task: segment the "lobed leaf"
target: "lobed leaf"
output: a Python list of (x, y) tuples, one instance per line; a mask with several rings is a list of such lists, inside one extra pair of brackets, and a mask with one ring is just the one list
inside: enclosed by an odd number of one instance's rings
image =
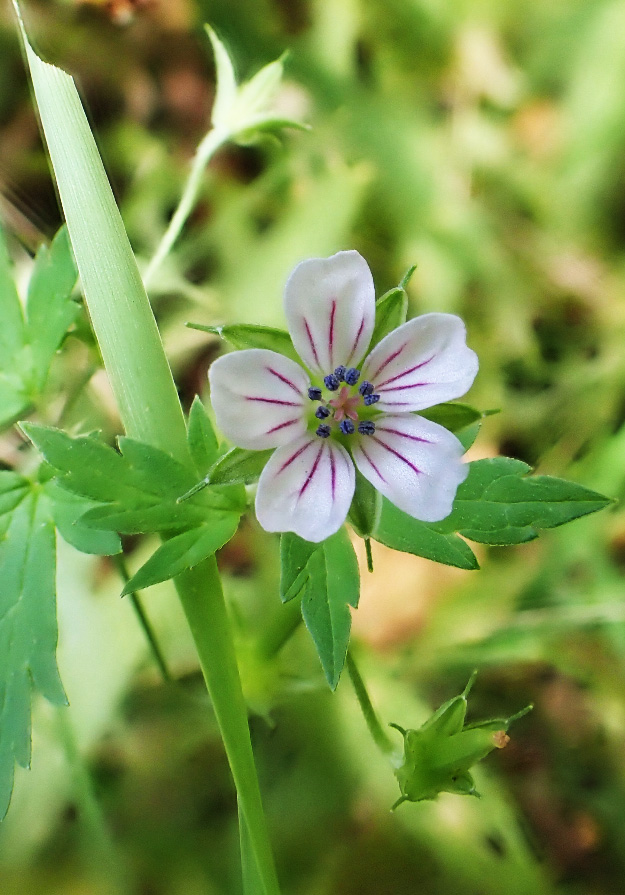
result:
[(281, 595), (284, 602), (301, 593), (302, 616), (315, 645), (328, 683), (332, 689), (336, 688), (345, 662), (351, 627), (351, 615), (348, 606), (357, 607), (359, 598), (359, 570), (354, 550), (344, 527), (320, 544), (312, 544), (291, 533), (284, 533), (281, 538)]
[(255, 348), (260, 348), (274, 351), (288, 357), (301, 365), (302, 362), (294, 348), (290, 335), (285, 331), (266, 326), (247, 324), (217, 325), (208, 325), (188, 323), (189, 327), (214, 334), (226, 340), (236, 350)]
[(54, 704), (66, 704), (66, 698), (58, 673), (55, 657), (57, 634), (55, 603), (55, 534), (48, 501), (40, 486), (30, 487), (25, 482), (21, 488), (22, 500), (4, 513), (5, 531), (0, 544), (0, 563), (3, 585), (0, 594), (0, 819), (6, 814), (12, 791), (15, 762), (26, 768), (30, 762), (30, 711), (31, 689), (35, 688)]

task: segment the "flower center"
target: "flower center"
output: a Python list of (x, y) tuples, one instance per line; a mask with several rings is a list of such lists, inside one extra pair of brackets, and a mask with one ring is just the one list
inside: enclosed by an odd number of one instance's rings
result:
[(313, 401), (321, 402), (315, 413), (316, 419), (325, 421), (317, 426), (315, 435), (326, 439), (334, 432), (344, 435), (353, 435), (357, 430), (359, 434), (372, 435), (375, 431), (375, 424), (373, 420), (360, 418), (363, 413), (368, 414), (367, 409), (377, 402), (380, 396), (374, 393), (374, 386), (365, 380), (355, 389), (360, 377), (360, 371), (355, 368), (347, 368), (341, 365), (322, 379), (327, 392), (335, 393), (332, 398), (324, 398), (323, 389), (319, 387), (311, 387), (308, 391), (309, 398)]

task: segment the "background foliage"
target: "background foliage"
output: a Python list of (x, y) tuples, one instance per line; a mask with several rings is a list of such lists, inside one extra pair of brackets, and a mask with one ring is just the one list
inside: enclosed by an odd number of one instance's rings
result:
[[(300, 259), (355, 247), (370, 261), (379, 294), (396, 284), (410, 264), (419, 264), (408, 288), (411, 314), (438, 309), (462, 314), (482, 364), (471, 403), (503, 412), (487, 418), (471, 457), (504, 454), (620, 498), (625, 484), (624, 304), (625, 268), (625, 7), (617, 0), (568, 0), (453, 3), (386, 0), (106, 3), (30, 2), (25, 11), (40, 53), (77, 76), (137, 255), (148, 260), (179, 196), (193, 151), (209, 125), (214, 80), (211, 53), (200, 25), (208, 20), (226, 41), (246, 77), (290, 47), (283, 107), (311, 122), (312, 131), (221, 152), (207, 173), (203, 195), (181, 240), (152, 286), (153, 302), (185, 404), (206, 391), (206, 369), (220, 341), (184, 327), (184, 322), (283, 324), (280, 293), (289, 270)], [(238, 631), (239, 654), (272, 830), (286, 893), (328, 893), (607, 893), (619, 891), (625, 868), (624, 812), (625, 518), (619, 506), (515, 548), (476, 548), (482, 571), (452, 570), (375, 545), (375, 574), (363, 573), (363, 595), (354, 622), (362, 668), (384, 720), (415, 728), (442, 701), (462, 690), (473, 666), (481, 669), (469, 701), (470, 716), (507, 715), (532, 700), (536, 710), (512, 728), (512, 742), (476, 774), (482, 801), (449, 796), (387, 814), (397, 795), (396, 783), (368, 739), (347, 679), (330, 695), (306, 633), (301, 629), (276, 657), (276, 620), (289, 610), (279, 604), (278, 542), (249, 519), (219, 558)], [(208, 713), (190, 639), (168, 583), (143, 595), (175, 683), (162, 684), (112, 560), (81, 555), (58, 543), (59, 666), (71, 708), (34, 707), (33, 770), (17, 772), (14, 804), (0, 831), (0, 879), (5, 893), (237, 892), (236, 806), (223, 753)], [(57, 230), (60, 218), (38, 133), (10, 10), (0, 12), (0, 178), (3, 220), (21, 281), (31, 270), (30, 253)], [(16, 408), (34, 402), (38, 423), (114, 436), (120, 427), (83, 314), (48, 375), (18, 381)], [(25, 445), (11, 429), (0, 440), (0, 462), (14, 467)], [(157, 545), (128, 537), (134, 572)]]

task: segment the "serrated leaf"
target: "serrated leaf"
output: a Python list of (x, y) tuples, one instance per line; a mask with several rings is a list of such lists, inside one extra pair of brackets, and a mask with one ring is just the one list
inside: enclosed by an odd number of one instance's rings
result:
[(20, 503), (30, 485), (27, 479), (12, 471), (6, 470), (0, 471), (0, 516), (10, 512)]
[(281, 578), (281, 593), (284, 601), (302, 593), (302, 616), (315, 645), (328, 683), (332, 689), (336, 688), (345, 662), (351, 627), (351, 615), (348, 606), (357, 607), (359, 598), (359, 570), (354, 550), (346, 531), (343, 527), (334, 535), (319, 544), (312, 544), (291, 533), (283, 534), (281, 540), (282, 571)]
[(381, 517), (373, 538), (383, 544), (396, 550), (413, 554), (444, 564), (467, 570), (479, 569), (479, 565), (473, 552), (463, 539), (453, 532), (445, 533), (438, 531), (429, 524), (420, 521), (406, 514), (387, 500), (383, 498)]
[(127, 583), (123, 591), (124, 595), (153, 585), (174, 577), (187, 569), (191, 568), (213, 554), (232, 538), (238, 526), (238, 517), (230, 513), (215, 513), (209, 524), (183, 532), (164, 542)]
[(540, 529), (553, 528), (606, 507), (611, 500), (576, 483), (549, 476), (529, 476), (530, 467), (521, 461), (509, 458), (496, 458), (471, 462), (468, 477), (458, 490), (451, 515), (441, 522), (431, 524), (439, 531), (455, 531), (472, 540), (488, 544), (500, 545), (521, 543), (537, 538)]
[(49, 249), (44, 245), (38, 251), (33, 272), (29, 283), (26, 308), (27, 315), (26, 338), (31, 347), (33, 370), (32, 386), (37, 393), (43, 388), (51, 362), (69, 327), (74, 322), (80, 306), (70, 298), (77, 278), (77, 273), (66, 227), (60, 227)]
[(400, 285), (386, 292), (378, 301), (375, 308), (375, 322), (374, 329), (370, 344), (374, 346), (388, 334), (406, 321), (408, 306), (408, 300), (406, 292)]
[(13, 508), (5, 535), (0, 544), (0, 568), (2, 576), (0, 601), (0, 819), (6, 814), (12, 790), (15, 761), (26, 768), (30, 761), (30, 699), (33, 686), (55, 705), (66, 704), (66, 698), (58, 673), (55, 656), (57, 633), (55, 601), (55, 536), (47, 499), (39, 487), (26, 492), (23, 500)]
[(44, 488), (51, 502), (53, 520), (59, 532), (65, 541), (83, 553), (106, 556), (120, 553), (122, 548), (120, 538), (115, 532), (86, 527), (80, 518), (93, 507), (93, 503), (82, 498), (62, 488), (55, 481), (49, 481)]
[(273, 452), (273, 448), (262, 451), (252, 451), (235, 447), (222, 456), (209, 471), (208, 478), (211, 484), (218, 485), (241, 484), (245, 485), (255, 483), (258, 479), (265, 465)]
[(195, 477), (191, 471), (163, 451), (130, 438), (119, 438), (121, 453), (92, 436), (71, 437), (60, 430), (23, 423), (22, 428), (56, 472), (60, 486), (88, 500), (107, 505), (91, 509), (79, 520), (85, 527), (134, 533), (196, 526), (209, 519), (215, 510), (241, 515), (243, 504), (237, 489), (206, 488), (191, 501), (180, 505), (176, 498), (195, 485)]
[(217, 326), (189, 323), (189, 327), (216, 335), (224, 339), (235, 349), (261, 348), (275, 351), (295, 361), (301, 365), (302, 362), (294, 348), (290, 335), (285, 331), (266, 326), (241, 324), (223, 325)]
[(187, 434), (190, 452), (199, 475), (204, 475), (216, 460), (218, 456), (218, 440), (205, 408), (199, 397), (196, 395), (190, 410), (187, 428)]

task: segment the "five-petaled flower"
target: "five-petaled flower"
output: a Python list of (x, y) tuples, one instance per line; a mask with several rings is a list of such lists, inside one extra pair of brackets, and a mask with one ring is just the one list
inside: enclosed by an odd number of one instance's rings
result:
[(422, 521), (438, 521), (449, 515), (458, 485), (466, 478), (468, 467), (460, 461), (464, 450), (459, 440), (449, 431), (415, 412), (466, 394), (479, 369), (476, 355), (466, 344), (465, 326), (458, 316), (433, 312), (412, 319), (385, 336), (365, 357), (374, 330), (375, 314), (374, 284), (366, 261), (355, 251), (343, 251), (325, 259), (309, 259), (297, 265), (285, 285), (284, 306), (292, 342), (304, 365), (268, 349), (246, 349), (217, 358), (210, 368), (211, 398), (219, 427), (237, 447), (254, 450), (275, 449), (260, 475), (256, 498), (256, 515), (267, 531), (291, 531), (309, 541), (320, 542), (336, 532), (345, 520), (355, 491), (355, 464), (367, 480), (401, 510)]

